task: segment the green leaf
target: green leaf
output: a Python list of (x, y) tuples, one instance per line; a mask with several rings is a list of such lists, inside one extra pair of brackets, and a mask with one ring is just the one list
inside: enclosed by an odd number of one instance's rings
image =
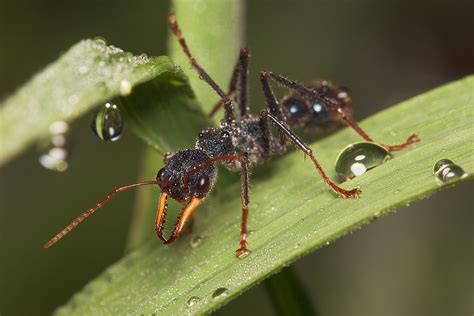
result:
[[(118, 96), (128, 94), (130, 88), (146, 92), (147, 98), (135, 92), (127, 98), (122, 98), (124, 103), (137, 108), (133, 121), (132, 128), (139, 131), (140, 115), (161, 115), (167, 111), (178, 112), (177, 119), (189, 119), (187, 125), (183, 127), (183, 139), (190, 139), (185, 130), (199, 128), (207, 123), (198, 109), (186, 78), (179, 67), (176, 67), (169, 57), (148, 57), (144, 55), (135, 56), (116, 47), (107, 45), (103, 40), (92, 40), (88, 39), (80, 42), (72, 47), (56, 61), (48, 66), (34, 77), (0, 106), (0, 134), (2, 138), (0, 145), (0, 165), (2, 165), (35, 141), (47, 135), (50, 124), (56, 121), (72, 121), (98, 105)], [(148, 142), (163, 152), (169, 149), (169, 143), (163, 140), (161, 136), (165, 129), (174, 127), (174, 122), (155, 118), (155, 122), (161, 123), (152, 135), (145, 128), (138, 133)], [(153, 108), (158, 102), (163, 103), (156, 112)], [(178, 114), (186, 111), (190, 112), (183, 118)], [(174, 140), (177, 145), (189, 143), (178, 140)], [(139, 85), (147, 82), (143, 87)]]
[[(198, 314), (212, 311), (250, 287), (298, 258), (375, 219), (392, 211), (398, 207), (426, 197), (447, 186), (440, 186), (431, 172), (437, 159), (448, 158), (462, 166), (471, 179), (474, 173), (473, 112), (474, 75), (401, 103), (362, 122), (361, 126), (376, 139), (385, 143), (401, 142), (410, 132), (417, 132), (423, 140), (412, 148), (395, 153), (394, 159), (342, 186), (348, 188), (360, 185), (362, 196), (356, 200), (343, 200), (334, 195), (323, 182), (309, 161), (303, 159), (301, 152), (292, 152), (271, 162), (253, 172), (249, 224), (249, 245), (252, 253), (244, 259), (237, 259), (234, 254), (238, 245), (241, 207), (239, 183), (233, 183), (207, 199), (197, 212), (197, 223), (191, 236), (183, 236), (173, 244), (164, 246), (156, 239), (150, 240), (112, 266), (73, 297), (69, 303), (58, 310), (58, 314), (149, 314), (154, 313), (166, 315)], [(311, 145), (320, 161), (334, 179), (334, 160), (340, 150), (348, 144), (360, 140), (352, 130), (346, 129)], [(191, 247), (190, 240), (199, 235), (203, 241), (196, 247)]]
[[(134, 93), (127, 97), (121, 97), (117, 102), (125, 117), (125, 122), (137, 135), (162, 154), (166, 152), (182, 148), (192, 147), (195, 143), (196, 131), (203, 129), (211, 124), (209, 120), (204, 116), (196, 100), (185, 75), (179, 70), (176, 71), (164, 73), (153, 80), (139, 86), (135, 89)], [(172, 131), (179, 131), (179, 133), (172, 133)]]

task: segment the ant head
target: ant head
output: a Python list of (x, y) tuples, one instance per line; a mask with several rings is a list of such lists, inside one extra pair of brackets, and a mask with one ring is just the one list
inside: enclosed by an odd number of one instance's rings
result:
[(351, 113), (351, 96), (349, 90), (346, 88), (333, 85), (327, 81), (323, 80), (313, 81), (305, 86), (315, 89), (320, 95), (336, 101), (338, 105), (329, 105), (315, 99), (311, 100), (295, 92), (283, 98), (281, 102), (284, 112), (290, 125), (303, 128), (320, 127), (326, 128), (342, 124), (341, 117), (334, 111), (338, 107), (342, 108), (349, 116)]
[(197, 149), (185, 149), (172, 154), (165, 155), (165, 167), (160, 170), (157, 175), (157, 180), (160, 181), (160, 185), (162, 192), (179, 202), (183, 202), (188, 201), (193, 198), (203, 199), (214, 186), (217, 176), (217, 168), (215, 164), (210, 162), (210, 157), (204, 151)]

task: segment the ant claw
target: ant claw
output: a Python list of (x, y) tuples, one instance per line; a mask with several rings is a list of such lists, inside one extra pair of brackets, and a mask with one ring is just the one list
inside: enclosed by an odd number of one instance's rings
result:
[(340, 197), (345, 199), (346, 198), (358, 198), (360, 193), (362, 192), (360, 189), (356, 188), (349, 190), (343, 190), (339, 192), (337, 192), (340, 196)]
[(238, 259), (243, 259), (248, 256), (251, 252), (250, 250), (245, 247), (240, 247), (240, 248), (236, 250), (236, 257), (240, 258)]
[(421, 140), (421, 138), (415, 133), (411, 133), (405, 142), (406, 143), (394, 145), (383, 145), (387, 150), (391, 152), (393, 151), (397, 151), (410, 147), (413, 143), (422, 141)]

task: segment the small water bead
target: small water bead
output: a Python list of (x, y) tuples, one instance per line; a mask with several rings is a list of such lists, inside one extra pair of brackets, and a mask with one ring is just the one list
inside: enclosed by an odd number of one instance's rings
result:
[(213, 292), (212, 297), (214, 299), (218, 299), (218, 298), (227, 296), (229, 293), (227, 288), (218, 288)]
[(40, 164), (47, 169), (55, 171), (62, 172), (66, 171), (68, 167), (68, 161), (67, 163), (68, 154), (66, 138), (66, 135), (69, 130), (69, 124), (63, 121), (57, 121), (52, 123), (49, 127), (50, 137), (46, 142), (40, 146), (44, 153), (40, 155), (39, 160)]
[(196, 236), (191, 239), (190, 244), (191, 248), (195, 248), (198, 247), (201, 243), (203, 239), (201, 236)]
[(54, 147), (49, 150), (48, 153), (40, 155), (39, 160), (40, 164), (44, 167), (48, 169), (60, 172), (66, 171), (68, 167), (68, 164), (66, 160), (67, 156), (67, 151), (62, 148), (58, 148)]
[(444, 168), (449, 165), (454, 165), (454, 162), (448, 159), (442, 159), (438, 161), (437, 161), (434, 166), (433, 169), (433, 174), (436, 174)]
[(130, 95), (132, 91), (132, 87), (131, 83), (127, 80), (121, 80), (120, 85), (120, 93), (122, 96), (126, 96)]
[(122, 117), (120, 111), (116, 105), (111, 103), (107, 103), (95, 111), (92, 119), (91, 126), (92, 130), (97, 137), (103, 141), (115, 141), (119, 139), (121, 135), (123, 128), (123, 122)]
[(107, 45), (107, 40), (103, 37), (98, 36), (93, 39), (97, 42), (96, 43), (103, 45)]
[(192, 296), (186, 303), (187, 307), (191, 307), (198, 303), (200, 300), (200, 298), (196, 296)]
[(434, 167), (433, 172), (437, 178), (441, 183), (446, 183), (460, 179), (466, 177), (467, 175), (463, 169), (458, 165), (456, 165), (453, 161), (446, 159), (442, 159), (437, 162)]
[(360, 142), (351, 144), (341, 151), (336, 160), (336, 164), (335, 168), (339, 179), (342, 182), (355, 177), (359, 176), (391, 159), (391, 154), (384, 147), (372, 142)]
[(53, 122), (49, 127), (49, 130), (52, 135), (64, 134), (68, 132), (69, 130), (69, 124), (63, 121), (55, 121), (57, 122)]

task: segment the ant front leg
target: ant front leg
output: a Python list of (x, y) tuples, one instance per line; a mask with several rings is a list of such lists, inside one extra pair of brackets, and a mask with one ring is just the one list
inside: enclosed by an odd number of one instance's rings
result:
[[(246, 116), (250, 111), (249, 107), (248, 96), (248, 67), (249, 51), (245, 48), (241, 48), (238, 60), (234, 68), (229, 87), (227, 94), (226, 94), (229, 99), (238, 90), (237, 102), (239, 110), (240, 117)], [(208, 115), (210, 117), (214, 116), (217, 111), (223, 106), (223, 100), (219, 100), (212, 108)]]
[(233, 107), (233, 103), (229, 97), (223, 91), (220, 87), (205, 70), (201, 67), (192, 54), (183, 36), (173, 13), (169, 13), (167, 18), (170, 28), (177, 38), (181, 46), (184, 53), (187, 57), (190, 63), (197, 73), (200, 79), (207, 83), (219, 96), (222, 100), (225, 111), (225, 119), (227, 123), (232, 123), (235, 119), (235, 115)]
[(241, 162), (241, 192), (242, 210), (242, 214), (240, 234), (240, 247), (237, 249), (236, 254), (237, 257), (241, 258), (248, 253), (247, 230), (247, 221), (249, 209), (249, 186), (248, 153), (244, 153), (244, 158)]
[(348, 190), (342, 188), (337, 185), (328, 177), (323, 169), (313, 154), (312, 149), (308, 146), (295, 134), (287, 127), (285, 123), (272, 114), (265, 110), (261, 112), (260, 117), (261, 120), (270, 120), (277, 128), (280, 132), (284, 135), (296, 146), (303, 151), (305, 155), (309, 157), (322, 178), (329, 187), (342, 198), (357, 198), (361, 191), (356, 188)]
[[(350, 116), (346, 114), (337, 100), (326, 97), (314, 89), (305, 86), (293, 80), (291, 80), (283, 76), (266, 71), (262, 71), (260, 76), (263, 84), (264, 82), (264, 92), (266, 87), (271, 90), (268, 83), (268, 79), (270, 78), (290, 89), (292, 89), (304, 96), (316, 99), (335, 111), (339, 115), (340, 115), (344, 122), (358, 133), (365, 141), (375, 142)], [(417, 134), (411, 133), (405, 142), (401, 144), (392, 145), (380, 144), (389, 151), (397, 151), (411, 146), (412, 144), (421, 140)], [(271, 110), (272, 115), (274, 114)]]

